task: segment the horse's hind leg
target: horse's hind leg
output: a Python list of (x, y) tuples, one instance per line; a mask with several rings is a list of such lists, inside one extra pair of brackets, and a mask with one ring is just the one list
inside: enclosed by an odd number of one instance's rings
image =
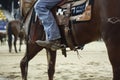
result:
[(47, 48), (47, 53), (48, 65), (48, 74), (49, 80), (53, 80), (54, 72), (55, 74), (55, 69), (56, 57), (56, 51), (52, 51), (48, 49)]
[(11, 36), (10, 38), (8, 34), (8, 43), (9, 50), (10, 54), (12, 50), (12, 38)]
[(20, 32), (19, 35), (20, 41), (19, 46), (20, 44), (19, 49), (19, 51), (21, 51), (21, 47), (23, 43), (22, 43), (25, 38), (25, 33), (24, 32)]
[(112, 65), (113, 73), (113, 80), (120, 80), (120, 49), (119, 40), (117, 44), (117, 40), (116, 42), (112, 41), (110, 44), (110, 41), (106, 43), (106, 44), (108, 51), (109, 58)]
[(27, 80), (27, 79), (28, 65), (29, 61), (41, 50), (43, 49), (38, 46), (34, 44), (28, 44), (27, 46), (26, 53), (22, 60), (21, 59), (20, 66), (21, 70), (22, 80)]
[(14, 44), (15, 52), (18, 53), (16, 45), (17, 39), (16, 35), (14, 38)]

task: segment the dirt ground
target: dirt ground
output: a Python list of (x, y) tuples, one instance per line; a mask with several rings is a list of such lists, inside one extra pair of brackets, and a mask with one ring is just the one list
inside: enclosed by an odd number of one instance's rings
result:
[[(103, 42), (94, 42), (87, 44), (82, 51), (80, 50), (79, 49), (80, 57), (76, 54), (78, 53), (73, 51), (67, 52), (67, 58), (64, 57), (61, 53), (62, 52), (58, 50), (58, 53), (56, 63), (56, 71), (54, 76), (54, 80), (112, 80), (112, 70), (108, 57), (105, 45)], [(18, 53), (15, 53), (13, 49), (12, 53), (10, 53), (9, 54), (8, 49), (7, 43), (4, 45), (0, 45), (0, 80), (22, 80), (21, 77), (20, 66), (19, 68), (20, 61), (24, 55), (25, 51), (25, 45), (22, 46), (22, 51)], [(47, 73), (47, 62), (45, 50), (42, 50), (42, 51), (38, 53), (38, 55), (33, 58), (29, 63), (29, 69), (28, 76), (28, 80), (48, 80)]]

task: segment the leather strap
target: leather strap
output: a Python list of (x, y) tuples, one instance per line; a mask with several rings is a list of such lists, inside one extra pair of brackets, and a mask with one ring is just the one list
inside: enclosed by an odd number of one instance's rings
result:
[(65, 14), (65, 25), (64, 23), (65, 27), (65, 35), (67, 43), (67, 45), (71, 48), (69, 49), (74, 50), (75, 48), (74, 44), (73, 43), (72, 37), (72, 33), (71, 33), (69, 25), (70, 16), (71, 6), (73, 5), (69, 4), (67, 6), (67, 10)]

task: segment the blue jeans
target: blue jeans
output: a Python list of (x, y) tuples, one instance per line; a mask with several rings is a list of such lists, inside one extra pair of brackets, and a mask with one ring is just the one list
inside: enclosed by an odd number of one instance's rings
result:
[(37, 14), (40, 20), (41, 20), (44, 27), (44, 29), (46, 33), (46, 40), (55, 40), (61, 38), (60, 32), (57, 24), (55, 19), (54, 18), (54, 17), (50, 10), (52, 8), (58, 3), (62, 0), (38, 0), (34, 7)]

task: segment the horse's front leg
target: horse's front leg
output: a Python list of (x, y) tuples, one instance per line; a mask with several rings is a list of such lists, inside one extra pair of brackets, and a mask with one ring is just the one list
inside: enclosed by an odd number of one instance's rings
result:
[(55, 67), (56, 59), (56, 51), (52, 51), (49, 49), (47, 49), (47, 53), (48, 65), (48, 74), (49, 80), (53, 80), (54, 75), (55, 71)]
[(44, 49), (34, 44), (27, 44), (26, 51), (26, 53), (20, 63), (21, 72), (22, 78), (22, 80), (27, 80), (28, 68), (28, 64), (31, 59), (41, 50)]
[(26, 54), (21, 61), (20, 66), (21, 70), (22, 80), (27, 80), (27, 75), (28, 69), (28, 65), (29, 59), (28, 61), (27, 52)]

